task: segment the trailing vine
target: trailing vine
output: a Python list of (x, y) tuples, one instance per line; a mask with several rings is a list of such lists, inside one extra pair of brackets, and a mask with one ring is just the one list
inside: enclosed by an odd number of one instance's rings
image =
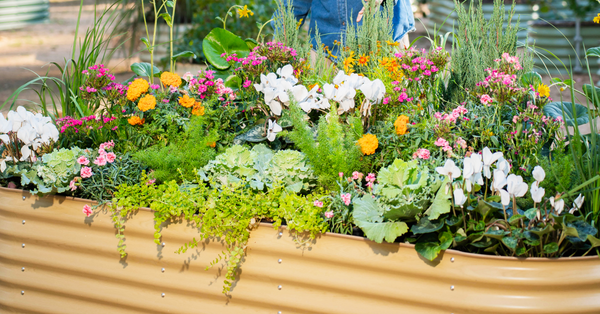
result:
[(161, 225), (172, 218), (181, 217), (199, 229), (199, 235), (178, 249), (176, 253), (184, 253), (189, 249), (197, 247), (199, 243), (207, 239), (222, 239), (226, 249), (205, 268), (208, 269), (222, 261), (225, 261), (226, 272), (223, 289), (224, 295), (229, 293), (247, 246), (251, 230), (257, 226), (260, 221), (268, 218), (274, 220), (274, 228), (279, 228), (284, 221), (294, 233), (299, 244), (304, 245), (307, 239), (312, 240), (320, 233), (327, 231), (327, 224), (324, 219), (323, 208), (314, 205), (314, 200), (324, 197), (323, 192), (316, 192), (304, 196), (289, 192), (280, 184), (267, 191), (256, 191), (244, 185), (236, 184), (223, 186), (219, 189), (212, 189), (203, 184), (187, 183), (180, 185), (173, 181), (158, 185), (148, 183), (145, 174), (140, 185), (123, 185), (118, 188), (112, 203), (111, 214), (117, 232), (118, 250), (122, 257), (127, 256), (124, 232), (125, 219), (131, 216), (141, 207), (148, 207), (154, 211), (155, 225), (154, 241), (159, 245), (161, 238)]

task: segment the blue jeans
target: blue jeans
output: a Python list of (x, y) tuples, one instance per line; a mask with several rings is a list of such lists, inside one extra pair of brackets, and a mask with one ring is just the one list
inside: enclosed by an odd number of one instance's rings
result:
[[(340, 41), (346, 33), (346, 28), (351, 20), (355, 25), (357, 17), (363, 6), (361, 0), (293, 0), (293, 9), (297, 20), (305, 19), (310, 11), (312, 13), (309, 27), (309, 31), (314, 50), (318, 50), (314, 36), (315, 28), (319, 33), (323, 44), (331, 49), (336, 48), (332, 53), (337, 54), (337, 48), (333, 46), (335, 40)], [(410, 0), (386, 0), (389, 1), (395, 1), (393, 8), (393, 40), (398, 41), (410, 31), (414, 30), (415, 23)], [(361, 20), (357, 25), (363, 25)]]

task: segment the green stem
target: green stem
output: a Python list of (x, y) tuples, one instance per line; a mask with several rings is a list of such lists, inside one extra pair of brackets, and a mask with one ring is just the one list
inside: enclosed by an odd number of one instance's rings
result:
[(76, 44), (78, 36), (78, 32), (80, 23), (83, 5), (83, 0), (81, 0), (78, 16), (76, 27), (76, 29), (74, 39), (72, 54), (72, 60), (74, 60), (75, 53), (76, 51)]
[(174, 70), (173, 51), (173, 28), (175, 21), (176, 5), (177, 1), (175, 0), (173, 3), (173, 12), (171, 17), (170, 34), (170, 72), (174, 74)]
[(265, 23), (260, 27), (258, 35), (256, 39), (257, 42), (259, 42), (259, 39), (262, 31), (265, 26), (269, 23), (275, 19), (271, 19)]

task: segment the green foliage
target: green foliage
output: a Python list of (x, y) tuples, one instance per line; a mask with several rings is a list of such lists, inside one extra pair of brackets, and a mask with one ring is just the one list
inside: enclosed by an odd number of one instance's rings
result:
[(240, 58), (246, 57), (251, 52), (245, 41), (229, 31), (221, 28), (215, 28), (203, 39), (203, 52), (208, 62), (218, 70), (226, 70), (230, 68), (230, 64), (220, 55), (224, 54), (229, 55), (235, 54)]
[(298, 53), (299, 56), (306, 56), (310, 50), (310, 41), (302, 42), (300, 34), (301, 30), (298, 26), (298, 22), (294, 16), (293, 0), (275, 0), (276, 4), (276, 11), (274, 15), (273, 27), (275, 32), (273, 37), (273, 41), (282, 43), (286, 46), (295, 49)]
[(321, 116), (318, 123), (316, 140), (313, 129), (309, 127), (308, 123), (305, 119), (305, 113), (297, 106), (293, 104), (290, 108), (290, 116), (294, 129), (289, 132), (289, 137), (300, 150), (306, 155), (309, 162), (313, 167), (316, 174), (321, 185), (328, 189), (336, 189), (336, 181), (340, 172), (345, 173), (350, 173), (360, 168), (362, 155), (356, 143), (358, 139), (362, 134), (358, 133), (362, 128), (360, 119), (351, 117), (349, 119), (350, 125), (342, 124), (334, 106), (327, 116)]
[(540, 186), (544, 188), (546, 192), (546, 194), (551, 196), (568, 190), (576, 186), (581, 183), (576, 171), (572, 155), (554, 149), (548, 157), (540, 158), (539, 165), (545, 170), (546, 174), (545, 180), (541, 182)]
[[(481, 0), (479, 2), (471, 1), (467, 10), (459, 1), (455, 1), (455, 6), (458, 18), (457, 22), (458, 26), (454, 33), (455, 40), (453, 44), (452, 57), (452, 71), (448, 99), (455, 102), (463, 102), (465, 94), (464, 89), (473, 90), (478, 82), (483, 81), (486, 75), (485, 69), (494, 67), (494, 60), (499, 59), (504, 52), (512, 56), (518, 55), (523, 68), (520, 73), (526, 73), (531, 71), (533, 67), (531, 52), (525, 47), (523, 54), (517, 54), (517, 33), (519, 29), (519, 23), (511, 24), (515, 12), (513, 3), (510, 12), (506, 15), (504, 2), (500, 0), (494, 0), (494, 10), (487, 20), (482, 10)], [(503, 26), (506, 22), (507, 26)]]
[[(169, 144), (160, 143), (156, 145), (140, 151), (134, 154), (135, 158), (154, 170), (153, 177), (159, 182), (165, 182), (173, 180), (187, 179), (191, 180), (190, 174), (195, 170), (203, 167), (216, 156), (216, 149), (210, 146), (217, 143), (218, 139), (217, 130), (206, 131), (206, 118), (202, 117), (194, 117), (189, 124), (188, 130), (183, 133), (179, 134), (171, 140)], [(182, 179), (179, 173), (183, 175)]]
[[(78, 156), (88, 156), (89, 154), (82, 149), (76, 147), (69, 149), (62, 148), (60, 149), (55, 149), (52, 153), (46, 154), (42, 156), (42, 163), (32, 168), (38, 171), (35, 175), (39, 176), (43, 182), (38, 181), (36, 185), (36, 190), (32, 191), (33, 194), (41, 193), (44, 194), (54, 192), (62, 193), (68, 190), (70, 181), (79, 173), (81, 166), (77, 161)], [(30, 178), (33, 182), (38, 180)]]
[(284, 220), (288, 222), (288, 228), (312, 241), (318, 233), (327, 231), (327, 224), (323, 221), (322, 209), (312, 205), (313, 200), (324, 195), (314, 194), (302, 196), (287, 192), (282, 186), (276, 186), (266, 192), (253, 190), (236, 184), (210, 190), (203, 184), (187, 184), (180, 186), (173, 181), (160, 185), (149, 185), (145, 183), (146, 177), (142, 175), (142, 183), (135, 185), (121, 185), (116, 193), (111, 210), (119, 241), (119, 251), (122, 256), (126, 256), (123, 231), (125, 218), (130, 217), (140, 206), (149, 206), (155, 213), (155, 242), (160, 243), (161, 233), (161, 225), (170, 219), (181, 217), (198, 229), (199, 239), (194, 238), (187, 244), (177, 250), (178, 253), (185, 253), (188, 249), (197, 247), (200, 242), (209, 239), (213, 240), (220, 239), (226, 248), (207, 268), (212, 267), (222, 261), (226, 262), (226, 274), (223, 289), (224, 295), (229, 293), (243, 257), (251, 231), (262, 219), (271, 218), (275, 221), (274, 227), (278, 228)]
[(394, 242), (396, 238), (402, 235), (408, 231), (408, 227), (406, 223), (401, 221), (389, 221), (383, 222), (385, 210), (369, 195), (365, 195), (361, 198), (353, 198), (354, 207), (353, 216), (355, 224), (362, 229), (366, 236), (368, 238), (376, 242), (381, 243), (384, 239), (388, 242)]
[(568, 126), (581, 125), (589, 122), (588, 109), (586, 107), (576, 103), (574, 104), (570, 102), (553, 102), (548, 104), (544, 108), (544, 112), (545, 114), (554, 118), (562, 118), (563, 120)]
[(287, 190), (297, 193), (301, 191), (309, 191), (314, 184), (315, 179), (312, 168), (306, 164), (305, 156), (301, 152), (290, 150), (283, 150), (275, 152), (260, 143), (250, 150), (242, 146), (234, 145), (208, 163), (199, 173), (202, 178), (216, 187), (222, 187), (233, 183), (246, 185), (256, 190), (263, 190), (267, 188), (272, 188), (278, 184), (282, 184)]

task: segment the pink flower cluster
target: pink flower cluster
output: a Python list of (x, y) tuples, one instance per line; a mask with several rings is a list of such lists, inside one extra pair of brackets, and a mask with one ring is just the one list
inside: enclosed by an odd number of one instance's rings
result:
[(214, 95), (217, 95), (219, 100), (223, 101), (228, 100), (234, 100), (236, 97), (236, 95), (231, 88), (225, 86), (223, 81), (220, 77), (215, 80), (214, 71), (208, 70), (204, 72), (200, 71), (197, 77), (189, 77), (189, 87), (190, 91), (197, 94), (201, 100)]
[(342, 200), (346, 206), (350, 205), (351, 201), (351, 194), (349, 193), (342, 193), (340, 196)]
[[(452, 123), (456, 123), (456, 120), (463, 115), (467, 113), (468, 113), (468, 109), (461, 105), (454, 109), (453, 109), (452, 113), (448, 114), (439, 112), (434, 113), (434, 117), (441, 122)], [(464, 118), (462, 119), (468, 120), (468, 118)]]
[[(114, 142), (111, 140), (110, 142), (106, 142), (101, 144), (98, 150), (98, 157), (92, 162), (99, 167), (104, 166), (108, 163), (113, 163), (116, 159), (116, 154), (112, 152), (108, 152), (105, 150), (114, 148)], [(83, 166), (80, 171), (81, 178), (88, 178), (94, 175), (91, 167), (88, 167), (90, 161), (87, 157), (83, 155), (77, 158), (77, 163)], [(70, 186), (73, 191), (74, 189), (74, 181)]]
[[(106, 116), (96, 117), (95, 115), (91, 115), (78, 119), (68, 116), (63, 117), (56, 120), (56, 125), (60, 128), (60, 132), (64, 133), (72, 129), (74, 133), (78, 133), (82, 129), (92, 129), (97, 126), (97, 129), (102, 129), (106, 125), (118, 119), (112, 116), (104, 117)], [(117, 129), (117, 126), (111, 128), (113, 131)]]
[(418, 158), (422, 159), (427, 160), (430, 158), (430, 151), (426, 149), (422, 148), (420, 148), (412, 155), (413, 159), (417, 159)]

